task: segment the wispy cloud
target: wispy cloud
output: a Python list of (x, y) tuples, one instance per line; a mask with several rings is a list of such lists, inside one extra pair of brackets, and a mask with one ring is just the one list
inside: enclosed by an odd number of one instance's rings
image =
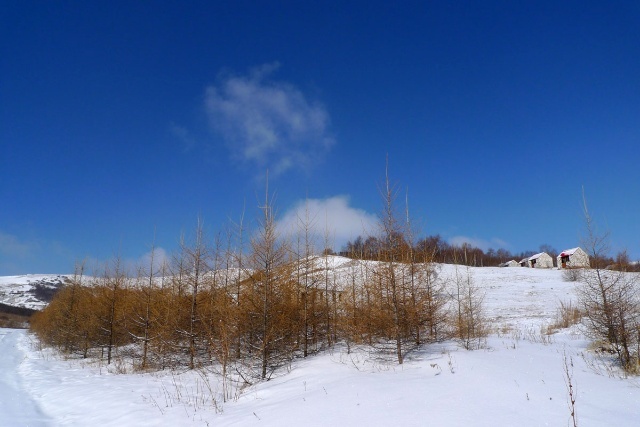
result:
[[(104, 274), (105, 269), (109, 270), (112, 275), (117, 263), (120, 270), (130, 277), (135, 277), (139, 274), (145, 277), (149, 275), (152, 267), (155, 276), (160, 274), (164, 263), (169, 265), (171, 261), (171, 256), (163, 247), (156, 247), (153, 254), (151, 251), (145, 253), (139, 256), (127, 257), (119, 257), (117, 254), (109, 258), (98, 258), (91, 256), (85, 257), (81, 262), (84, 264), (85, 270), (89, 275), (100, 276)], [(151, 263), (153, 256), (153, 263)]]
[(310, 199), (298, 201), (292, 208), (288, 210), (278, 222), (278, 227), (285, 233), (294, 234), (299, 228), (301, 221), (305, 223), (307, 216), (312, 227), (316, 246), (324, 244), (324, 236), (328, 232), (329, 243), (334, 249), (339, 250), (349, 241), (360, 235), (372, 232), (377, 222), (377, 216), (360, 209), (355, 208), (349, 205), (350, 201), (348, 196), (340, 195), (324, 199)]
[[(110, 258), (100, 258), (89, 255), (79, 258), (75, 252), (58, 241), (32, 240), (26, 240), (20, 237), (0, 231), (0, 275), (7, 275), (41, 273), (73, 273), (74, 267), (84, 265), (84, 274), (100, 276), (106, 267), (112, 268), (116, 260), (116, 255)], [(147, 275), (151, 265), (151, 251), (138, 256), (120, 258), (120, 267), (128, 274), (134, 277), (141, 268), (143, 273)], [(163, 263), (171, 261), (171, 256), (163, 247), (156, 247), (153, 259), (153, 267), (157, 275)]]
[(182, 146), (184, 152), (191, 151), (197, 144), (195, 139), (191, 135), (189, 131), (184, 127), (178, 125), (172, 122), (169, 127), (169, 130), (174, 137), (178, 139)]
[(163, 264), (169, 265), (171, 261), (171, 257), (169, 253), (164, 249), (160, 247), (156, 247), (153, 252), (150, 251), (144, 254), (136, 260), (129, 261), (130, 265), (134, 267), (139, 266), (144, 270), (144, 274), (148, 275), (151, 267), (156, 275), (161, 271)]
[(39, 239), (31, 237), (19, 236), (0, 231), (0, 275), (8, 275), (38, 273), (63, 273), (68, 272), (68, 255), (65, 251), (65, 248), (58, 242)]
[(490, 248), (498, 249), (501, 248), (508, 248), (509, 244), (505, 241), (499, 238), (493, 238), (489, 240), (482, 239), (478, 238), (474, 238), (466, 236), (455, 236), (448, 239), (448, 242), (453, 245), (460, 246), (465, 243), (483, 250), (487, 250)]
[(28, 255), (33, 250), (34, 246), (32, 243), (28, 243), (20, 240), (15, 236), (10, 234), (4, 233), (0, 230), (0, 253), (7, 256), (11, 256), (24, 257)]
[(0, 275), (12, 275), (25, 273), (24, 268), (24, 264), (27, 262), (33, 251), (33, 245), (20, 240), (19, 238), (11, 234), (0, 231)]
[(320, 103), (311, 101), (295, 86), (287, 82), (275, 81), (269, 78), (280, 65), (276, 63), (255, 68), (246, 76), (227, 76), (221, 79), (218, 84), (207, 88), (205, 98), (206, 109), (212, 128), (222, 136), (236, 159), (258, 167), (268, 167), (275, 175), (295, 167), (306, 168), (321, 155), (327, 151), (334, 142), (328, 130), (330, 120), (327, 111)]

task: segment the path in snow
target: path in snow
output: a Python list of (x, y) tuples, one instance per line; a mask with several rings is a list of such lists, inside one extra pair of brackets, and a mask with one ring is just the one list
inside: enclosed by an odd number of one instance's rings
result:
[(49, 425), (48, 420), (33, 400), (23, 388), (19, 373), (19, 367), (25, 356), (17, 345), (20, 335), (25, 332), (21, 330), (0, 328), (0, 426), (28, 426), (32, 427)]

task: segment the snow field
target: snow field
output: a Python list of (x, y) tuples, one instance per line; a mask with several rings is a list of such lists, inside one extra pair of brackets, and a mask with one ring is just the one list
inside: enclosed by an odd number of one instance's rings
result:
[[(564, 359), (573, 363), (571, 381), (577, 393), (576, 408), (579, 426), (637, 426), (640, 419), (640, 382), (635, 378), (623, 379), (612, 369), (593, 370), (599, 359), (587, 350), (589, 343), (575, 326), (548, 336), (541, 332), (553, 319), (560, 301), (573, 301), (575, 283), (562, 282), (561, 271), (517, 268), (470, 268), (475, 283), (485, 291), (485, 308), (495, 333), (488, 338), (484, 349), (468, 352), (452, 342), (430, 345), (408, 355), (404, 365), (382, 362), (365, 348), (357, 348), (348, 354), (345, 347), (297, 361), (269, 381), (256, 384), (241, 391), (231, 387), (232, 399), (222, 402), (223, 386), (215, 375), (202, 376), (198, 371), (116, 374), (117, 366), (106, 367), (77, 360), (62, 360), (49, 350), (39, 350), (25, 331), (3, 330), (1, 369), (4, 374), (13, 368), (17, 378), (2, 376), (0, 399), (4, 402), (18, 392), (21, 400), (35, 408), (29, 420), (37, 419), (38, 425), (65, 426), (257, 425), (264, 426), (326, 425), (417, 426), (569, 426)], [(3, 412), (0, 426), (31, 425), (19, 412)], [(455, 273), (454, 266), (440, 267), (440, 276), (444, 279)], [(7, 382), (15, 384), (13, 388), (4, 386)]]

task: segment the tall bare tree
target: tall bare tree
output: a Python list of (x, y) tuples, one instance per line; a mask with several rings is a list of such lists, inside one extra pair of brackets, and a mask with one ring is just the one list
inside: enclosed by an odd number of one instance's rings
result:
[(142, 343), (142, 350), (140, 364), (140, 368), (144, 370), (148, 367), (149, 352), (150, 344), (156, 338), (155, 331), (159, 317), (157, 299), (159, 295), (156, 279), (158, 274), (156, 247), (154, 242), (151, 247), (149, 255), (148, 265), (139, 267), (137, 278), (137, 285), (134, 291), (134, 303), (129, 311), (132, 326), (129, 330), (130, 334), (136, 342)]
[(456, 265), (453, 280), (453, 284), (451, 293), (454, 313), (453, 319), (454, 335), (462, 344), (467, 350), (481, 348), (484, 337), (488, 334), (485, 317), (484, 308), (484, 293), (474, 282), (468, 266), (462, 267)]
[(404, 283), (398, 275), (398, 265), (402, 260), (402, 253), (406, 243), (404, 239), (403, 225), (399, 219), (395, 204), (397, 193), (396, 187), (391, 185), (388, 172), (388, 158), (385, 170), (385, 181), (380, 190), (383, 206), (379, 219), (380, 237), (380, 251), (379, 264), (375, 271), (376, 281), (380, 287), (380, 315), (387, 317), (392, 324), (392, 336), (395, 343), (397, 360), (399, 364), (403, 364), (403, 340), (406, 330), (407, 315)]
[(124, 333), (123, 325), (124, 323), (124, 296), (130, 281), (123, 267), (120, 257), (119, 256), (109, 263), (106, 263), (103, 272), (100, 283), (96, 290), (98, 292), (100, 329), (103, 340), (102, 345), (106, 347), (107, 351), (107, 364), (111, 363), (113, 356), (113, 351), (126, 341), (123, 337)]
[(299, 301), (301, 312), (301, 337), (303, 357), (307, 357), (310, 351), (314, 351), (317, 343), (318, 329), (318, 319), (320, 315), (317, 298), (319, 292), (320, 278), (318, 272), (318, 262), (316, 244), (315, 220), (310, 211), (307, 199), (303, 215), (298, 215), (297, 221), (296, 244), (296, 272), (297, 280), (300, 286)]
[(605, 270), (605, 261), (608, 257), (609, 247), (609, 233), (598, 233), (595, 223), (588, 210), (586, 199), (583, 188), (583, 207), (586, 233), (582, 243), (590, 255), (592, 268), (584, 271), (581, 277), (582, 283), (577, 289), (579, 301), (585, 312), (585, 321), (588, 333), (592, 338), (605, 341), (614, 351), (621, 366), (626, 372), (637, 372), (639, 368), (640, 326), (640, 292), (637, 275), (620, 271)]
[(181, 242), (181, 249), (185, 255), (186, 279), (190, 292), (190, 299), (189, 322), (188, 327), (184, 332), (188, 338), (189, 360), (189, 365), (190, 369), (194, 369), (197, 350), (197, 343), (201, 331), (200, 314), (198, 309), (199, 297), (199, 293), (205, 279), (205, 275), (209, 269), (208, 263), (210, 258), (210, 251), (205, 238), (202, 220), (199, 217), (194, 235), (192, 244), (186, 244), (183, 238)]
[(267, 183), (264, 204), (260, 206), (261, 215), (258, 228), (250, 243), (251, 249), (250, 259), (249, 286), (248, 291), (243, 299), (246, 309), (247, 321), (250, 326), (249, 346), (259, 352), (260, 364), (260, 378), (266, 379), (272, 366), (279, 364), (280, 356), (286, 352), (287, 338), (291, 338), (287, 329), (288, 322), (286, 316), (291, 314), (288, 310), (287, 305), (290, 301), (291, 296), (288, 292), (293, 279), (288, 260), (289, 249), (284, 241), (280, 237), (276, 225), (276, 218)]

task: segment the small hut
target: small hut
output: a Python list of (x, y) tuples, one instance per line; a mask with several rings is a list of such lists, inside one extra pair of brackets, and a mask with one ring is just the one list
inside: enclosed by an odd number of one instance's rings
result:
[(589, 257), (586, 252), (579, 247), (568, 249), (563, 251), (559, 254), (557, 258), (557, 262), (558, 268), (589, 268), (590, 264)]
[(517, 267), (521, 265), (516, 261), (514, 260), (510, 260), (499, 265), (499, 267)]
[(553, 260), (551, 256), (544, 252), (533, 255), (527, 259), (530, 268), (553, 268)]

